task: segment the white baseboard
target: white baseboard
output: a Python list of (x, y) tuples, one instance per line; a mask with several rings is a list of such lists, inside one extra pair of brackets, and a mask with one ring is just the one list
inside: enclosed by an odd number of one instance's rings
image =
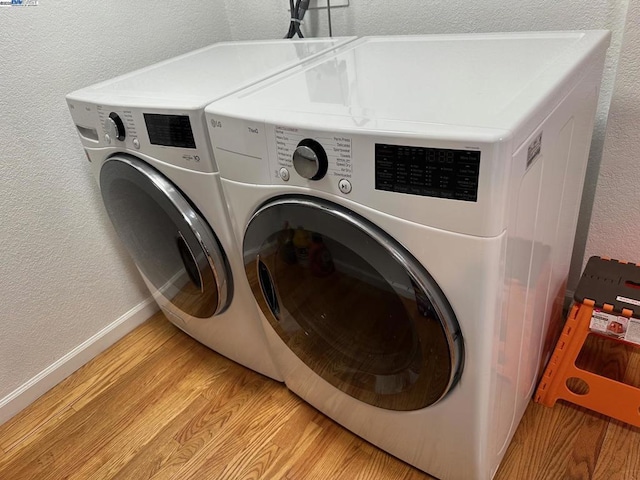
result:
[(0, 426), (48, 391), (141, 324), (158, 311), (158, 307), (153, 298), (149, 297), (74, 349), (5, 397), (0, 400)]

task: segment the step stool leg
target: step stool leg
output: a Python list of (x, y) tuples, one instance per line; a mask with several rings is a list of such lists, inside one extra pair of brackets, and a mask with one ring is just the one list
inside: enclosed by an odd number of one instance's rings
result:
[(588, 301), (582, 304), (574, 304), (570, 312), (560, 337), (538, 387), (534, 400), (548, 407), (552, 407), (558, 398), (562, 398), (561, 392), (567, 390), (566, 385), (567, 373), (571, 365), (575, 366), (575, 362), (589, 333), (589, 325), (593, 309), (593, 302)]

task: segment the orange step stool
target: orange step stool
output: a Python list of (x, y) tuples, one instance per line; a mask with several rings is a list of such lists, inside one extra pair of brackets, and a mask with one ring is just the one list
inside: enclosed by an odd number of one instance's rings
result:
[[(598, 257), (591, 257), (586, 266), (575, 293), (573, 305), (564, 328), (534, 396), (535, 401), (549, 407), (553, 406), (558, 399), (563, 399), (635, 426), (640, 427), (640, 389), (581, 369), (576, 366), (576, 361), (588, 334), (598, 334), (640, 348), (640, 264), (634, 264)], [(568, 388), (567, 381), (575, 377), (586, 383), (589, 391), (583, 394), (575, 393)], [(595, 330), (590, 329), (592, 321)]]

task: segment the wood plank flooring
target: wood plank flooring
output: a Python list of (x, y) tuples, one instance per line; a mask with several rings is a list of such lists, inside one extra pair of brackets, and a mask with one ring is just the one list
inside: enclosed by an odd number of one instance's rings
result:
[[(0, 479), (234, 479), (336, 479), (415, 480), (432, 478), (365, 442), (315, 410), (278, 383), (246, 369), (205, 348), (171, 325), (160, 313), (71, 376), (0, 428)], [(560, 403), (551, 409), (531, 403), (497, 474), (495, 480), (552, 480), (565, 479), (640, 480), (640, 430), (572, 405)], [(631, 348), (594, 340), (582, 359), (585, 366), (637, 385), (640, 380), (640, 356)], [(602, 371), (592, 365), (597, 357), (603, 362)]]

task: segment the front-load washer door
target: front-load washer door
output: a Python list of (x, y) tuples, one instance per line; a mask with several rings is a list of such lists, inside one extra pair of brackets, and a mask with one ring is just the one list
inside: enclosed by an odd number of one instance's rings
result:
[(108, 214), (119, 236), (127, 248), (148, 284), (155, 286), (158, 303), (183, 319), (186, 315), (199, 318), (208, 318), (225, 310), (231, 298), (231, 277), (227, 260), (214, 233), (203, 217), (174, 184), (146, 162), (129, 155), (115, 155), (105, 162), (100, 171), (100, 184), (102, 196)]
[(454, 386), (462, 371), (464, 357), (462, 336), (453, 310), (443, 293), (426, 269), (403, 247), (389, 235), (361, 216), (338, 205), (318, 198), (303, 196), (284, 196), (275, 198), (263, 205), (252, 217), (246, 230), (243, 248), (246, 273), (259, 305), (273, 329), (286, 344), (308, 367), (340, 390), (366, 403), (387, 409), (407, 411), (430, 406), (445, 396)]

